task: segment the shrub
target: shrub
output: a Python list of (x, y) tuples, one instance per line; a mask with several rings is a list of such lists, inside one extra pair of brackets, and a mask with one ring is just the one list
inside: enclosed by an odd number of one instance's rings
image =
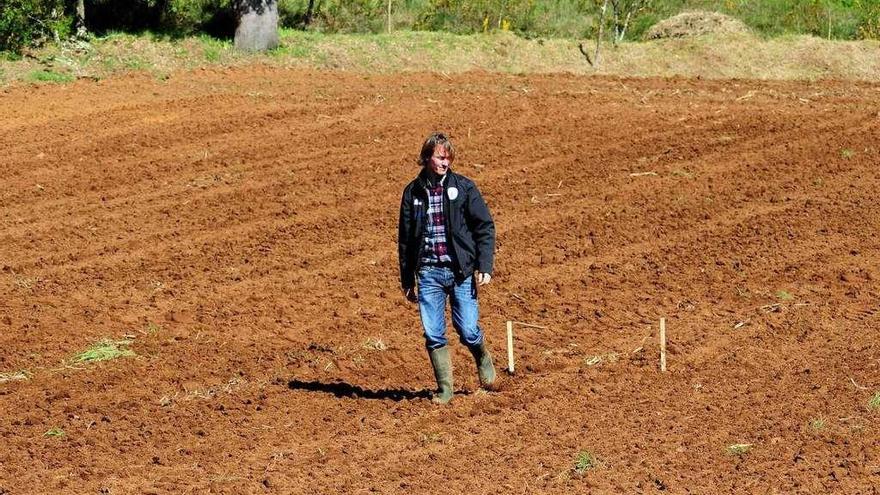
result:
[(386, 21), (384, 15), (386, 4), (385, 0), (347, 0), (349, 1), (321, 2), (320, 9), (315, 14), (313, 23), (318, 30), (333, 32), (355, 32), (359, 33), (380, 32), (384, 30)]
[(86, 26), (90, 31), (102, 34), (113, 31), (138, 32), (157, 28), (161, 17), (162, 7), (157, 0), (85, 0)]
[(202, 32), (216, 36), (230, 37), (234, 33), (235, 25), (235, 15), (232, 0), (92, 0), (86, 2), (86, 23), (89, 30), (100, 34), (117, 31), (130, 32), (154, 31), (174, 36), (182, 36)]
[(299, 0), (278, 0), (279, 23), (280, 27), (293, 28), (304, 28), (308, 1)]
[(101, 34), (116, 31), (131, 32), (154, 31), (175, 36), (183, 36), (201, 32), (220, 37), (231, 37), (235, 30), (235, 14), (231, 0), (86, 0), (86, 24), (89, 30)]
[(233, 36), (236, 26), (236, 17), (233, 4), (230, 0), (169, 0), (166, 9), (162, 12), (161, 29), (166, 32), (176, 35), (189, 35), (202, 31), (213, 36), (227, 38)]
[(529, 0), (511, 0), (504, 2), (496, 0), (432, 0), (424, 12), (419, 27), (424, 29), (462, 33), (484, 32), (497, 29), (506, 31), (511, 30), (523, 33), (534, 31), (537, 11), (536, 2)]
[(856, 0), (855, 4), (859, 15), (859, 24), (857, 32), (859, 38), (866, 39), (880, 40), (880, 2), (865, 0)]
[(25, 48), (38, 45), (47, 39), (53, 37), (63, 38), (69, 35), (72, 21), (70, 17), (64, 15), (64, 3), (59, 0), (6, 0), (4, 5), (0, 12), (0, 51), (19, 53)]

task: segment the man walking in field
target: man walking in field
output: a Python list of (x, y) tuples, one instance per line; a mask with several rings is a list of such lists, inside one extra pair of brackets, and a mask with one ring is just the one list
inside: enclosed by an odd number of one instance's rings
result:
[(491, 356), (485, 344), (484, 334), (478, 323), (477, 287), (490, 283), (493, 266), (495, 239), (495, 226), (487, 206), (474, 181), (449, 170), (456, 155), (453, 144), (444, 133), (435, 132), (425, 140), (420, 155), (421, 173), (404, 189), (400, 209), (398, 241), (401, 287), (406, 298), (418, 304), (428, 352), (438, 387), (432, 401), (443, 405), (453, 398), (453, 378), (451, 360), (447, 345), (445, 316), (446, 300), (450, 299), (453, 326), (463, 344), (467, 346), (476, 361), (480, 381), (483, 388), (492, 389), (496, 382), (496, 375)]

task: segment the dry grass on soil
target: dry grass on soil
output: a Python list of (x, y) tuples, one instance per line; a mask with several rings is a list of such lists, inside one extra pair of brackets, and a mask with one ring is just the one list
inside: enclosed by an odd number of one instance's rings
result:
[(246, 55), (235, 53), (230, 43), (206, 38), (193, 38), (171, 41), (119, 35), (90, 42), (45, 48), (18, 61), (0, 61), (0, 85), (62, 83), (76, 79), (102, 79), (126, 72), (146, 72), (159, 79), (166, 79), (174, 73), (208, 67), (236, 67), (257, 64), (275, 67), (350, 71), (372, 73), (431, 72), (450, 74), (474, 70), (518, 74), (566, 73), (582, 75), (612, 75), (626, 77), (697, 77), (710, 79), (807, 80), (825, 79), (880, 81), (880, 41), (831, 41), (808, 36), (762, 39), (751, 35), (734, 20), (717, 14), (689, 13), (667, 20), (657, 26), (650, 41), (603, 45), (601, 67), (591, 67), (577, 49), (577, 40), (541, 39), (527, 40), (508, 33), (462, 36), (441, 33), (409, 32), (375, 35), (330, 35), (285, 31), (282, 36), (282, 47), (267, 55)]

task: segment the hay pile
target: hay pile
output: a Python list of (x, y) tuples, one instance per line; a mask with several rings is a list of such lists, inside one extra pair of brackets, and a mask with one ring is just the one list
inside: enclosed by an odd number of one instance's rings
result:
[(658, 39), (692, 37), (708, 34), (725, 34), (746, 35), (750, 34), (749, 28), (740, 20), (717, 12), (697, 11), (691, 11), (682, 13), (659, 22), (650, 28), (645, 35), (646, 40)]

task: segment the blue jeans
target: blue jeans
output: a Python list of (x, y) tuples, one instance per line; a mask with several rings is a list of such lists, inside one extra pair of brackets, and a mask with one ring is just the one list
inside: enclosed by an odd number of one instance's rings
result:
[(480, 345), (483, 341), (483, 332), (478, 323), (479, 310), (473, 275), (457, 283), (452, 270), (446, 267), (422, 266), (418, 273), (418, 296), (420, 315), (428, 350), (436, 349), (447, 345), (445, 312), (447, 295), (450, 299), (453, 326), (459, 336), (461, 343), (467, 346)]

